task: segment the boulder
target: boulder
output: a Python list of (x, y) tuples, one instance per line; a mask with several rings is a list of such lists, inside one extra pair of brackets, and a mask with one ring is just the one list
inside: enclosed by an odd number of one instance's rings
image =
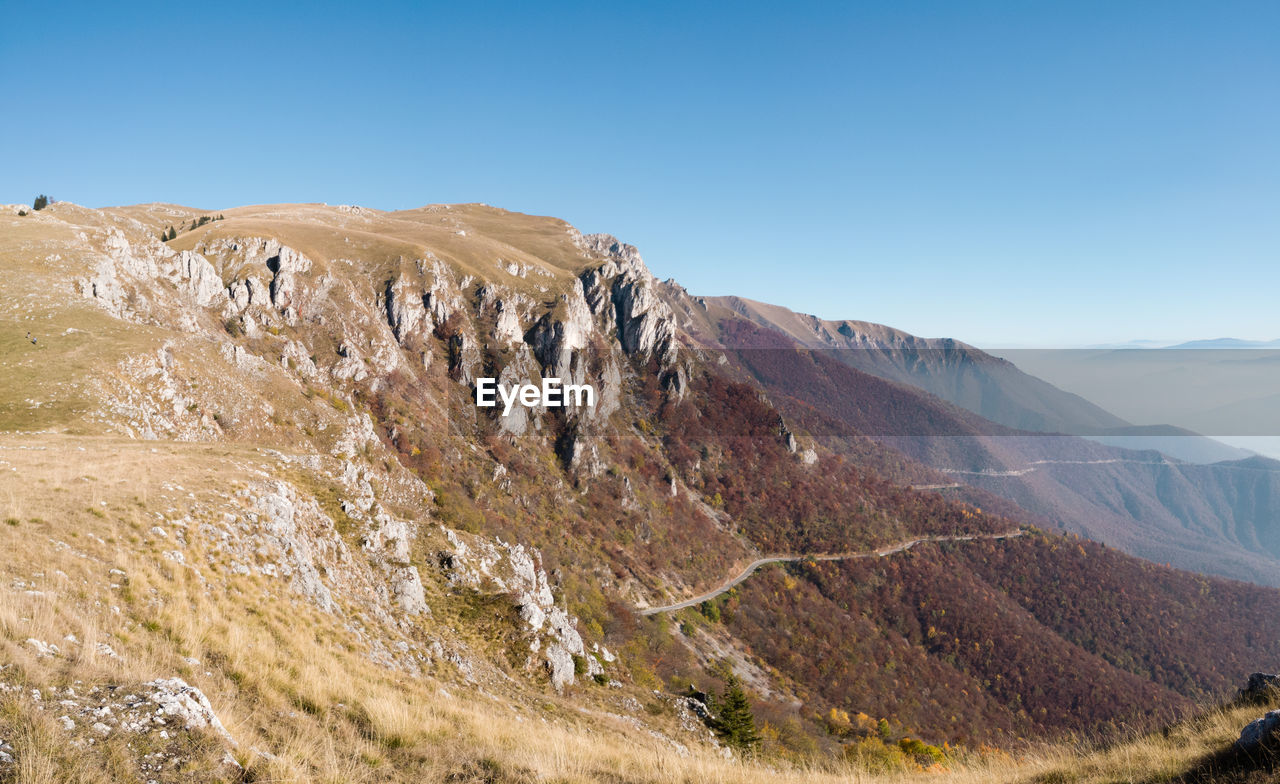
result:
[(431, 615), (430, 609), (426, 603), (424, 590), (417, 567), (409, 566), (397, 570), (392, 578), (392, 591), (401, 607), (405, 612), (411, 615)]
[(148, 700), (156, 706), (155, 715), (174, 719), (182, 724), (186, 730), (205, 728), (211, 729), (232, 745), (236, 745), (234, 740), (216, 715), (207, 697), (197, 688), (188, 684), (179, 677), (151, 681), (145, 685), (153, 689)]
[(1271, 737), (1280, 727), (1280, 710), (1274, 710), (1251, 722), (1243, 728), (1240, 737), (1236, 742), (1237, 746), (1243, 749), (1255, 748)]
[(547, 669), (554, 687), (559, 691), (566, 685), (571, 685), (575, 682), (576, 672), (572, 654), (558, 644), (550, 644), (545, 651)]
[(1251, 674), (1245, 687), (1241, 689), (1238, 696), (1242, 699), (1254, 699), (1268, 696), (1273, 692), (1280, 689), (1280, 675), (1257, 672)]

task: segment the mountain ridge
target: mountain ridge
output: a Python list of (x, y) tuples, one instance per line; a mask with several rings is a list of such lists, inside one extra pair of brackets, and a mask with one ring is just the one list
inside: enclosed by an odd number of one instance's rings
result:
[[(922, 417), (990, 433), (991, 424), (948, 403), (821, 356), (780, 352), (822, 398), (758, 378), (779, 368), (746, 363), (723, 348), (725, 310), (652, 277), (636, 249), (608, 235), (583, 235), (564, 222), (481, 207), (432, 207), (388, 215), (351, 207), (271, 205), (206, 214), (161, 205), (100, 211), (59, 203), (31, 215), (0, 212), (1, 304), (0, 473), (12, 519), (0, 532), (14, 556), (2, 568), (3, 655), (19, 667), (0, 671), (8, 715), (34, 716), (53, 738), (98, 743), (59, 746), (139, 772), (130, 743), (167, 761), (157, 780), (175, 780), (182, 763), (213, 771), (224, 752), (251, 777), (343, 779), (343, 767), (309, 740), (319, 738), (397, 780), (566, 777), (652, 782), (652, 754), (694, 778), (767, 780), (772, 764), (803, 774), (865, 756), (908, 771), (935, 753), (909, 742), (1013, 745), (1179, 715), (1235, 686), (1257, 660), (1280, 658), (1280, 592), (1149, 564), (1102, 546), (1043, 530), (1010, 540), (923, 544), (888, 560), (767, 566), (737, 589), (669, 617), (641, 617), (633, 607), (701, 593), (764, 552), (874, 550), (902, 540), (999, 534), (1035, 518), (1015, 503), (950, 483), (939, 469), (868, 435), (885, 419)], [(201, 695), (237, 745), (200, 732), (85, 720), (120, 691), (178, 678)], [(489, 418), (468, 396), (475, 378), (536, 379), (553, 374), (598, 384), (597, 408)], [(687, 692), (723, 690), (729, 673), (746, 683), (765, 732), (769, 765), (722, 765), (724, 750)], [(1063, 584), (1065, 600), (1092, 609), (1089, 617), (1063, 616), (1048, 595), (1024, 592), (1006, 577), (1037, 574)], [(574, 750), (575, 770), (517, 729), (526, 721)], [(66, 726), (30, 690), (76, 703)], [(863, 735), (824, 716), (873, 716), (877, 731)], [(874, 393), (875, 400), (852, 400), (839, 382)], [(1098, 591), (1096, 574), (1109, 574), (1120, 593)], [(1013, 636), (976, 621), (1007, 618)], [(1159, 621), (1174, 613), (1180, 633), (1171, 637)], [(1227, 620), (1232, 609), (1246, 613), (1248, 630)], [(1141, 621), (1122, 639), (1120, 615)]]

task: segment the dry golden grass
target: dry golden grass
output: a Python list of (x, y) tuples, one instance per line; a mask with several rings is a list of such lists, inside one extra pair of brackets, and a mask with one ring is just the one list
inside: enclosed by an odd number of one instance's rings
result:
[[(586, 692), (562, 699), (529, 685), (490, 682), (473, 688), (448, 675), (411, 677), (374, 663), (338, 619), (303, 604), (265, 577), (218, 574), (218, 584), (202, 581), (194, 570), (159, 557), (165, 543), (147, 535), (158, 510), (173, 519), (193, 503), (226, 495), (264, 465), (261, 453), (245, 447), (45, 437), (0, 437), (0, 496), (16, 524), (0, 524), (0, 646), (0, 680), (37, 689), (80, 681), (86, 684), (134, 683), (176, 675), (201, 688), (238, 744), (232, 754), (257, 780), (303, 782), (523, 781), (748, 784), (944, 781), (955, 784), (987, 782), (1138, 782), (1171, 780), (1204, 756), (1229, 744), (1259, 708), (1214, 711), (1163, 734), (1137, 737), (1101, 750), (1073, 744), (958, 757), (947, 772), (870, 771), (853, 764), (726, 760), (694, 743), (685, 757), (669, 745), (597, 709)], [(0, 706), (0, 733), (19, 750), (18, 782), (87, 781), (113, 770), (108, 780), (128, 780), (128, 754), (119, 743), (71, 750), (50, 717), (11, 695)], [(192, 758), (206, 765), (204, 776), (228, 776), (230, 769), (218, 769), (215, 746), (192, 744)], [(209, 553), (188, 529), (187, 564), (207, 565)], [(39, 658), (27, 638), (59, 643), (63, 656)], [(98, 654), (97, 642), (111, 644), (121, 658)], [(62, 642), (71, 633), (81, 644)]]
[[(283, 204), (240, 207), (221, 211), (225, 218), (179, 235), (169, 246), (186, 251), (222, 238), (272, 236), (303, 253), (325, 268), (343, 264), (324, 260), (333, 259), (360, 261), (363, 275), (378, 278), (390, 272), (396, 261), (435, 258), (449, 262), (455, 269), (483, 280), (493, 280), (537, 300), (551, 299), (565, 289), (586, 264), (570, 237), (568, 224), (558, 219), (525, 215), (477, 204), (437, 205), (399, 212), (344, 213), (334, 206), (315, 204)], [(530, 270), (525, 277), (511, 275), (499, 268), (498, 262), (521, 264)]]

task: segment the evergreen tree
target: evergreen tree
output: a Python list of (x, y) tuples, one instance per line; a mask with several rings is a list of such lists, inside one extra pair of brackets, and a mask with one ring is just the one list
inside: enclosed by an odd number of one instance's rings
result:
[(737, 677), (731, 673), (727, 678), (724, 691), (716, 706), (717, 715), (714, 721), (714, 730), (729, 746), (741, 752), (750, 752), (759, 744), (760, 738), (756, 731), (754, 716), (746, 695)]
[(44, 209), (50, 202), (50, 198), (42, 193), (33, 201), (33, 209), (37, 211)]

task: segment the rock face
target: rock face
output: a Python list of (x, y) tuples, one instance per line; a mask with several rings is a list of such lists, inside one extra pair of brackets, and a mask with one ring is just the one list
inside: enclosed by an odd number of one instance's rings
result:
[[(189, 298), (202, 308), (217, 304), (227, 298), (221, 279), (213, 265), (203, 255), (190, 251), (175, 252), (166, 245), (152, 238), (130, 240), (119, 228), (110, 227), (97, 240), (102, 252), (95, 258), (92, 275), (77, 282), (81, 294), (95, 300), (116, 317), (134, 320), (155, 321), (152, 311), (153, 300), (157, 294), (155, 283), (163, 279), (172, 284), (181, 295)], [(193, 331), (194, 325), (186, 322), (187, 331)]]
[(603, 667), (594, 655), (588, 654), (576, 626), (576, 619), (556, 603), (538, 551), (519, 544), (509, 544), (498, 538), (492, 541), (441, 528), (453, 549), (440, 553), (440, 560), (451, 584), (479, 590), (492, 590), (509, 595), (519, 609), (520, 617), (532, 637), (529, 648), (534, 657), (539, 655), (554, 687), (558, 690), (575, 683), (579, 660), (584, 663), (587, 675), (603, 674)]
[(581, 428), (576, 427), (567, 431), (555, 446), (560, 459), (573, 476), (580, 479), (594, 477), (605, 471), (607, 467), (602, 459), (594, 438), (583, 433)]
[(635, 247), (621, 242), (610, 235), (594, 234), (582, 238), (581, 245), (586, 249), (607, 259), (604, 264), (583, 274), (581, 278), (585, 297), (593, 312), (604, 317), (616, 330), (619, 343), (625, 353), (646, 356), (656, 354), (665, 365), (674, 360), (676, 347), (675, 335), (676, 325), (673, 313), (657, 294), (657, 281), (648, 270)]
[(269, 564), (278, 568), (282, 575), (289, 579), (294, 590), (312, 600), (322, 609), (332, 612), (334, 605), (332, 594), (322, 579), (317, 562), (323, 551), (332, 548), (332, 556), (340, 558), (347, 553), (339, 538), (322, 529), (330, 522), (318, 509), (310, 510), (312, 521), (321, 525), (321, 530), (309, 531), (304, 528), (298, 508), (298, 500), (292, 488), (282, 482), (273, 482), (270, 492), (253, 498), (262, 532), (259, 536), (284, 554), (285, 558), (277, 564)]
[(222, 280), (213, 266), (204, 256), (190, 251), (182, 251), (177, 258), (178, 278), (186, 283), (186, 287), (199, 306), (210, 306), (221, 300), (224, 295)]
[(676, 323), (673, 313), (657, 294), (657, 282), (648, 270), (635, 247), (621, 242), (610, 235), (594, 234), (579, 238), (578, 245), (592, 254), (604, 257), (604, 262), (586, 271), (574, 281), (571, 290), (560, 297), (555, 308), (541, 319), (530, 332), (529, 341), (547, 374), (565, 378), (573, 377), (572, 356), (590, 345), (595, 336), (610, 335), (626, 355), (657, 356), (666, 365), (674, 360), (676, 348)]
[(387, 318), (397, 340), (403, 345), (425, 320), (427, 315), (421, 291), (416, 291), (412, 283), (402, 276), (388, 282), (385, 295)]
[[(603, 262), (586, 270), (524, 336), (542, 369), (543, 377), (557, 377), (568, 383), (594, 385), (597, 396), (594, 408), (568, 414), (573, 434), (563, 439), (557, 448), (565, 465), (577, 476), (596, 474), (596, 459), (579, 447), (581, 424), (604, 423), (620, 406), (623, 384), (620, 354), (648, 359), (654, 356), (664, 368), (663, 387), (673, 396), (682, 397), (688, 382), (684, 370), (674, 366), (677, 348), (675, 316), (658, 294), (658, 285), (635, 249), (609, 235), (576, 236), (577, 245), (590, 254), (603, 257)], [(499, 315), (499, 337), (512, 338), (515, 329), (511, 326), (502, 327), (506, 311)]]
[[(301, 276), (313, 269), (313, 262), (300, 252), (271, 238), (249, 237), (218, 239), (200, 248), (205, 255), (217, 259), (222, 268), (236, 277), (225, 289), (231, 313), (238, 313), (251, 306), (262, 308), (270, 307), (283, 317), (286, 324), (295, 324), (302, 306), (304, 289)], [(271, 275), (269, 283), (263, 284), (259, 275), (268, 271)]]
[(432, 319), (431, 324), (432, 328), (438, 327), (448, 320), (452, 314), (463, 308), (463, 300), (459, 288), (449, 267), (439, 260), (433, 259), (429, 274), (432, 282), (423, 297), (424, 305)]
[(273, 275), (270, 287), (271, 300), (275, 306), (283, 312), (292, 307), (297, 287), (297, 276), (310, 270), (313, 264), (309, 259), (291, 248), (277, 244), (276, 254), (267, 258), (267, 264)]
[[(538, 370), (526, 346), (523, 351), (517, 354), (516, 359), (502, 369), (497, 378), (497, 382), (500, 386), (509, 387), (521, 384), (530, 379), (538, 379)], [(537, 410), (531, 411), (523, 406), (513, 406), (507, 414), (498, 414), (497, 418), (500, 428), (505, 432), (517, 436), (523, 435), (528, 429), (531, 416), (538, 416)]]
[[(98, 378), (97, 383), (104, 406), (120, 431), (131, 437), (148, 439), (165, 438), (187, 441), (216, 438), (220, 428), (208, 413), (202, 412), (193, 391), (183, 379), (188, 370), (175, 341), (167, 341), (154, 351), (130, 356), (118, 365), (118, 373)], [(231, 351), (230, 361), (251, 365), (248, 355), (237, 356), (229, 343), (224, 345), (224, 350)]]
[[(514, 351), (515, 361), (506, 363), (507, 383), (537, 381), (539, 375), (595, 387), (596, 406), (566, 413), (569, 422), (603, 423), (619, 408), (623, 393), (623, 354), (648, 359), (656, 356), (664, 366), (663, 387), (670, 395), (683, 396), (687, 381), (683, 369), (674, 366), (677, 323), (637, 250), (609, 235), (575, 235), (579, 249), (598, 262), (577, 278), (569, 278), (567, 290), (552, 303), (541, 303), (498, 282), (475, 282), (429, 252), (414, 261), (403, 260), (371, 297), (329, 271), (316, 275), (317, 264), (296, 249), (268, 236), (219, 237), (179, 253), (150, 236), (108, 227), (87, 240), (98, 249), (91, 275), (79, 281), (81, 291), (118, 317), (198, 332), (211, 328), (227, 362), (267, 380), (267, 366), (277, 364), (307, 382), (331, 381), (343, 387), (384, 384), (388, 374), (403, 366), (402, 348), (418, 354), (411, 359), (424, 365), (431, 359), (423, 341), (433, 335), (444, 340), (452, 379), (467, 386), (483, 373), (489, 335), (500, 346)], [(283, 328), (308, 324), (321, 325), (340, 338), (335, 349), (299, 334), (289, 335), (266, 357), (261, 346), (241, 345), (246, 341), (273, 341)], [(500, 423), (503, 432), (517, 437), (541, 428), (540, 413), (521, 411)], [(502, 273), (522, 278), (521, 267), (502, 262)], [(576, 450), (567, 463), (595, 467)], [(227, 428), (201, 422), (201, 431), (222, 432)], [(361, 310), (362, 299), (373, 299), (371, 312)]]
[(505, 344), (509, 345), (520, 342), (522, 338), (522, 331), (516, 306), (512, 302), (505, 300), (499, 300), (496, 305), (498, 312), (494, 330), (495, 339)]
[(571, 376), (571, 363), (574, 353), (587, 347), (596, 331), (592, 310), (588, 305), (581, 280), (575, 280), (570, 291), (559, 298), (556, 308), (544, 316), (532, 330), (530, 341), (535, 354), (548, 376), (566, 378)]
[[(311, 259), (274, 239), (253, 237), (217, 240), (194, 251), (176, 251), (147, 234), (131, 239), (117, 227), (109, 227), (96, 239), (85, 238), (101, 249), (94, 259), (92, 273), (76, 283), (82, 295), (93, 299), (116, 317), (144, 323), (157, 323), (191, 332), (198, 331), (199, 313), (186, 305), (202, 308), (221, 306), (225, 316), (242, 315), (248, 323), (245, 332), (252, 334), (257, 325), (271, 322), (262, 309), (270, 309), (287, 324), (296, 324), (304, 290), (301, 276), (313, 268)], [(168, 294), (155, 283), (167, 280), (179, 294), (179, 301), (167, 303)], [(234, 279), (225, 287), (219, 269), (229, 270)], [(260, 275), (271, 273), (269, 283), (263, 283)], [(257, 308), (256, 314), (248, 314), (250, 308)]]
[(306, 599), (325, 612), (337, 612), (339, 608), (334, 591), (344, 598), (357, 599), (369, 595), (368, 581), (328, 516), (311, 499), (300, 496), (292, 486), (282, 481), (271, 481), (236, 492), (244, 507), (240, 514), (225, 513), (221, 519), (200, 524), (201, 533), (211, 544), (212, 551), (230, 559), (230, 571), (241, 574), (253, 573), (286, 581), (294, 593)]

